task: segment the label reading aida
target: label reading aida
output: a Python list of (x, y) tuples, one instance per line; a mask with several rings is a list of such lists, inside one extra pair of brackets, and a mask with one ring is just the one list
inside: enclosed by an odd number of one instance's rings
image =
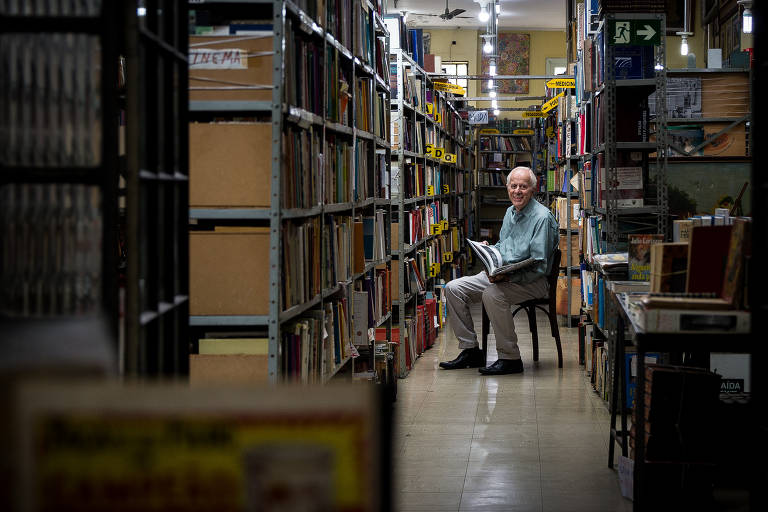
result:
[(722, 378), (720, 382), (720, 393), (742, 393), (744, 389), (744, 379), (736, 379)]
[(247, 55), (245, 51), (241, 49), (215, 49), (203, 48), (201, 49), (189, 49), (189, 65), (190, 69), (247, 69)]

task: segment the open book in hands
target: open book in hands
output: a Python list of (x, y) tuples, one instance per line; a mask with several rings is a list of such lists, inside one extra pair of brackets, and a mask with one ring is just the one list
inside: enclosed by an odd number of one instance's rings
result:
[(530, 258), (514, 263), (504, 265), (500, 251), (495, 247), (491, 245), (485, 245), (481, 243), (467, 239), (472, 249), (477, 255), (486, 268), (489, 277), (494, 277), (521, 269), (530, 266), (537, 260)]

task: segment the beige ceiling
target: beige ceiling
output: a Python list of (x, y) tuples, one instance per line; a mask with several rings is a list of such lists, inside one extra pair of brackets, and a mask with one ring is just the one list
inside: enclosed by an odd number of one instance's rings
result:
[[(461, 28), (481, 29), (485, 27), (485, 23), (479, 21), (477, 16), (479, 11), (479, 4), (471, 0), (448, 0), (448, 7), (450, 11), (460, 8), (466, 11), (451, 20), (443, 20), (438, 15), (444, 13), (446, 8), (446, 0), (387, 0), (387, 11), (391, 13), (404, 11), (408, 12), (407, 24), (412, 27), (456, 29)], [(501, 0), (501, 14), (499, 18), (499, 29), (554, 30), (565, 30), (565, 0)]]

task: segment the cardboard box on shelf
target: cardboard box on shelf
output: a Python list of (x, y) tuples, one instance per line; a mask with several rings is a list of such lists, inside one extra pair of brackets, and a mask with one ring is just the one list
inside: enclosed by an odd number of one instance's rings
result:
[(751, 109), (749, 102), (750, 94), (749, 74), (745, 73), (710, 73), (701, 76), (702, 86), (702, 117), (706, 118), (721, 117), (736, 117), (748, 114)]
[(210, 384), (219, 385), (252, 384), (266, 383), (268, 375), (268, 355), (241, 354), (211, 355), (190, 354), (190, 385), (206, 385)]
[[(567, 276), (559, 276), (557, 281), (556, 300), (556, 313), (559, 315), (567, 315), (568, 310), (567, 299), (568, 301), (567, 282)], [(581, 279), (577, 277), (571, 277), (571, 294), (570, 315), (575, 316), (579, 315), (582, 300), (581, 299)]]
[(271, 147), (271, 123), (191, 123), (189, 127), (190, 159), (190, 208), (201, 207), (206, 208), (217, 207), (268, 208), (270, 204), (271, 160), (265, 149)]
[(245, 101), (270, 101), (272, 97), (272, 86), (273, 37), (269, 31), (262, 35), (191, 36), (189, 43), (190, 62), (189, 77), (189, 97), (190, 101), (220, 101), (224, 100)]
[(217, 231), (191, 231), (189, 239), (190, 265), (190, 315), (267, 315), (269, 311), (269, 295), (265, 289), (265, 285), (269, 280), (269, 228), (234, 228), (238, 231), (232, 231), (217, 227)]

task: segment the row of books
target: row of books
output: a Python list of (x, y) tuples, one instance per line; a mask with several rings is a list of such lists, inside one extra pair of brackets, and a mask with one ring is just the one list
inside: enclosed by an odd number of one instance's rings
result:
[(502, 169), (508, 171), (518, 166), (530, 166), (531, 162), (531, 158), (530, 154), (512, 154), (494, 153), (492, 154), (480, 154), (479, 164), (479, 168), (484, 169)]
[(282, 256), (284, 275), (281, 282), (282, 286), (283, 308), (285, 310), (293, 306), (310, 301), (321, 292), (321, 262), (317, 255), (322, 254), (321, 242), (322, 235), (319, 217), (313, 217), (301, 223), (289, 221), (283, 223), (282, 238)]
[(486, 151), (531, 151), (531, 145), (529, 139), (526, 137), (512, 137), (488, 135), (481, 135), (479, 141), (481, 150)]
[[(644, 185), (648, 171), (648, 161), (646, 153), (633, 151), (617, 150), (616, 175), (617, 180), (615, 185), (616, 195), (616, 208), (631, 208), (644, 206), (645, 202), (644, 195)], [(599, 153), (592, 160), (589, 166), (585, 166), (581, 175), (583, 195), (588, 206), (606, 208), (608, 196), (607, 189), (607, 172), (605, 166), (604, 153)]]
[(350, 125), (352, 118), (349, 107), (349, 102), (352, 96), (351, 91), (352, 86), (351, 75), (351, 70), (345, 66), (341, 65), (341, 58), (336, 50), (331, 51), (326, 51), (325, 62), (326, 83), (328, 84), (328, 95), (326, 99), (326, 119), (346, 126)]
[[(318, 44), (314, 39), (306, 39), (306, 35), (301, 31), (294, 28), (293, 23), (286, 23), (285, 50), (285, 77), (284, 86), (285, 100), (288, 105), (295, 106), (321, 116), (323, 109), (324, 74), (322, 70), (324, 56), (322, 43)], [(329, 84), (336, 84), (336, 82), (329, 82)]]
[(352, 291), (353, 309), (352, 319), (353, 325), (353, 331), (352, 343), (357, 346), (368, 346), (374, 338), (374, 332), (377, 326), (391, 309), (390, 291), (391, 287), (391, 273), (385, 264), (372, 270), (361, 279), (355, 283), (356, 289)]
[[(283, 155), (284, 168), (283, 175), (282, 208), (310, 208), (323, 202), (329, 204), (363, 200), (370, 197), (389, 198), (389, 173), (386, 163), (386, 154), (377, 154), (371, 158), (371, 150), (374, 143), (361, 139), (357, 140), (353, 151), (352, 143), (345, 137), (326, 134), (325, 143), (321, 145), (321, 132), (316, 130), (288, 129), (284, 134)], [(322, 169), (324, 185), (321, 186), (320, 169)]]
[(333, 35), (336, 40), (348, 49), (352, 48), (352, 26), (353, 0), (325, 0), (326, 8), (326, 21), (324, 27), (326, 31)]
[(488, 172), (484, 173), (478, 173), (478, 186), (506, 186), (506, 174), (499, 172), (500, 173), (492, 172)]
[(98, 187), (66, 184), (10, 184), (0, 187), (0, 235), (3, 247), (0, 263), (0, 314), (16, 317), (42, 317), (84, 315), (97, 312), (101, 299), (102, 245), (102, 219), (100, 209), (101, 198)]
[(323, 285), (325, 289), (333, 287), (338, 283), (350, 279), (352, 272), (352, 234), (354, 230), (352, 218), (348, 216), (341, 216), (327, 215), (323, 230), (323, 261), (326, 267)]
[[(405, 351), (404, 358), (406, 369), (410, 370), (417, 359), (426, 350), (432, 347), (436, 339), (437, 331), (436, 324), (439, 324), (438, 313), (438, 300), (433, 297), (427, 297), (423, 303), (416, 306), (415, 315), (407, 316), (404, 321), (405, 328), (402, 333), (399, 327), (392, 327), (391, 341), (397, 344), (397, 351)], [(386, 341), (386, 329), (377, 329), (375, 335), (377, 340)], [(399, 365), (400, 358), (395, 356), (395, 364)], [(396, 373), (402, 374), (402, 369), (396, 368)]]
[(102, 120), (100, 93), (101, 71), (99, 37), (80, 34), (30, 34), (3, 34), (3, 59), (0, 63), (0, 75), (4, 76), (0, 94), (1, 113), (0, 118), (0, 164), (11, 166), (59, 167), (64, 166), (96, 166), (101, 164)]
[(372, 66), (374, 65), (375, 61), (374, 51), (375, 47), (374, 41), (377, 39), (374, 37), (375, 31), (373, 25), (373, 19), (366, 2), (355, 2), (354, 21), (356, 30), (354, 30), (355, 46), (355, 55), (363, 62)]
[(408, 29), (403, 16), (399, 14), (387, 14), (384, 19), (388, 31), (390, 35), (390, 49), (400, 49), (411, 57), (420, 67), (424, 68), (424, 54), (423, 29)]
[(351, 343), (351, 331), (349, 323), (349, 307), (347, 298), (342, 298), (324, 304), (322, 311), (309, 311), (299, 318), (284, 326), (281, 333), (282, 338), (280, 358), (282, 373), (287, 382), (300, 382), (306, 384), (318, 384), (326, 381), (348, 357), (352, 357), (354, 350)]
[[(385, 234), (385, 210), (375, 210), (375, 214), (354, 219), (348, 216), (327, 216), (326, 221), (321, 227), (319, 217), (311, 218), (300, 224), (290, 221), (284, 223), (282, 256), (284, 268), (283, 291), (283, 309), (312, 300), (323, 288), (328, 289), (351, 278), (352, 273), (363, 273), (366, 262), (381, 261), (386, 257)], [(325, 266), (324, 278), (321, 282), (321, 264)]]
[[(287, 128), (283, 137), (283, 166), (282, 207), (287, 208), (310, 208), (321, 203), (321, 194), (320, 171), (322, 167), (317, 159), (320, 152), (322, 135), (320, 131), (295, 129)], [(344, 145), (338, 146), (339, 154), (333, 140), (328, 138), (325, 142), (325, 154), (329, 156), (331, 161), (325, 166), (326, 196), (326, 202), (337, 202), (328, 198), (337, 198), (340, 192), (344, 198), (343, 192), (336, 189), (335, 185), (337, 173), (345, 176), (351, 166), (344, 154)]]

